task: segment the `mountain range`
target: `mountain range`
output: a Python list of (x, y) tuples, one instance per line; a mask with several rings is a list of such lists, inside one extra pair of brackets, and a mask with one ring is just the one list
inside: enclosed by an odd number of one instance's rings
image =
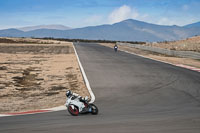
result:
[(111, 25), (107, 24), (108, 25), (91, 26), (87, 27), (70, 29), (69, 27), (61, 26), (50, 26), (44, 27), (46, 26), (28, 27), (16, 29), (13, 28), (11, 29), (0, 30), (0, 36), (3, 37), (35, 37), (39, 38), (48, 37), (58, 38), (77, 39), (101, 40), (105, 40), (128, 41), (147, 41), (151, 42), (158, 41), (168, 41), (184, 39), (190, 37), (197, 35), (200, 35), (200, 22), (183, 26), (175, 26), (177, 25), (170, 26), (158, 25), (131, 19), (129, 19)]
[(17, 28), (17, 29), (25, 32), (34, 30), (43, 29), (50, 29), (63, 30), (67, 30), (72, 29), (72, 28), (64, 26), (65, 25), (40, 25), (36, 26), (32, 26)]

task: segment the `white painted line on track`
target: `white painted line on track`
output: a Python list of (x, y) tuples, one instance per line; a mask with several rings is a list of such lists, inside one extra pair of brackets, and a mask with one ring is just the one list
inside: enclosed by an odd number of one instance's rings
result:
[(176, 66), (188, 69), (195, 71), (200, 72), (200, 68), (198, 68), (194, 67), (181, 64), (176, 64)]
[(21, 115), (27, 115), (34, 114), (43, 113), (52, 112), (66, 110), (67, 109), (66, 106), (63, 105), (63, 106), (54, 107), (54, 108), (43, 109), (30, 111), (20, 112), (12, 113), (8, 113), (0, 114), (0, 117), (14, 116)]
[(10, 116), (12, 115), (8, 115), (0, 114), (0, 117)]
[(74, 46), (74, 45), (73, 43), (73, 47), (78, 61), (79, 65), (80, 68), (85, 82), (87, 88), (90, 94), (91, 98), (90, 103), (93, 103), (95, 100), (95, 96), (90, 86), (90, 84), (87, 77), (85, 72), (83, 68), (78, 55), (76, 50)]
[(0, 117), (4, 117), (13, 116), (19, 116), (20, 114), (20, 116), (23, 115), (37, 114), (40, 113), (53, 112), (50, 110), (40, 109), (42, 110), (36, 110), (23, 112), (9, 113), (0, 114)]
[(42, 110), (55, 111), (59, 111), (66, 110), (68, 108), (64, 105), (62, 106), (55, 107), (53, 108), (44, 109)]

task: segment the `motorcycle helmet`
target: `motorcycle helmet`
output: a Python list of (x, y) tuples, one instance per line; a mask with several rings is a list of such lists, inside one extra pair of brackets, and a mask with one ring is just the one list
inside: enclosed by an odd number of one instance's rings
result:
[(67, 98), (68, 97), (72, 95), (72, 93), (69, 89), (66, 93)]

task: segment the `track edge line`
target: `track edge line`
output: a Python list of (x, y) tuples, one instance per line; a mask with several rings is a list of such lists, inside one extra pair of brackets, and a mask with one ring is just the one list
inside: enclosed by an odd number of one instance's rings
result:
[(73, 44), (73, 49), (74, 47), (75, 54), (77, 58), (80, 69), (83, 76), (84, 81), (89, 92), (91, 97), (91, 99), (89, 103), (93, 103), (95, 100), (95, 96), (90, 86), (90, 84), (87, 77), (83, 67), (80, 61), (79, 57), (75, 48), (74, 43)]

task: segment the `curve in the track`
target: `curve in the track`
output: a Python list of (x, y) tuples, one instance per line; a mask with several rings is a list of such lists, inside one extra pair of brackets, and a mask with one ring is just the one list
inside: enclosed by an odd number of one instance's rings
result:
[(123, 52), (119, 52), (115, 53), (112, 49), (97, 44), (89, 43), (77, 43), (75, 46), (78, 54), (96, 98), (95, 103), (99, 108), (100, 114), (96, 116), (88, 115), (84, 115), (77, 117), (70, 116), (66, 111), (62, 111), (49, 113), (30, 115), (26, 116), (6, 117), (0, 118), (0, 132), (6, 133), (17, 132), (93, 132), (97, 133), (106, 132), (141, 133), (145, 132), (152, 133), (199, 133), (200, 131), (200, 75), (199, 73), (156, 61), (150, 60)]

